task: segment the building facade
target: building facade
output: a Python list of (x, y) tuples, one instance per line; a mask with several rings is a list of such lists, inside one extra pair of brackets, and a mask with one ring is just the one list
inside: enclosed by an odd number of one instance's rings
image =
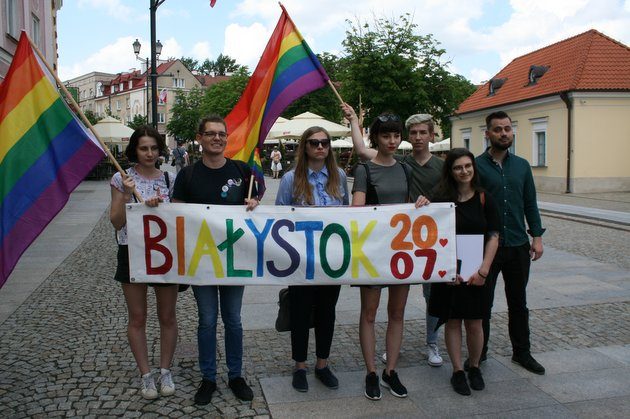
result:
[(510, 151), (530, 161), (538, 190), (552, 192), (587, 192), (630, 191), (630, 168), (624, 161), (630, 148), (630, 48), (595, 30), (584, 33), (522, 56), (515, 59), (462, 103), (452, 118), (452, 147), (467, 147), (476, 155), (482, 153), (488, 145), (485, 135), (485, 116), (496, 110), (503, 110), (511, 116), (516, 138)]
[(46, 58), (47, 62), (57, 71), (57, 36), (56, 15), (63, 5), (63, 0), (1, 0), (0, 5), (0, 32), (2, 36), (0, 40), (0, 83), (4, 79), (14, 55), (21, 31), (25, 30), (33, 42)]

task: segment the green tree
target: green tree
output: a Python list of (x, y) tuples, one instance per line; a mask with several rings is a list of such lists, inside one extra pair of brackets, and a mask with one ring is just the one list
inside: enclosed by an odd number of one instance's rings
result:
[(193, 58), (191, 57), (187, 57), (181, 56), (180, 60), (185, 67), (190, 71), (194, 71), (198, 70), (199, 66), (199, 62)]
[(225, 117), (231, 111), (238, 101), (249, 80), (249, 75), (246, 68), (240, 67), (228, 80), (217, 83), (208, 88), (201, 105), (201, 112), (203, 115), (212, 114), (217, 114)]
[(140, 127), (144, 125), (147, 125), (148, 123), (146, 116), (137, 114), (133, 118), (131, 122), (127, 124), (130, 128), (135, 130)]
[(235, 73), (244, 67), (244, 66), (237, 64), (236, 60), (227, 55), (219, 54), (216, 60), (207, 59), (197, 67), (198, 71), (203, 74), (207, 75), (220, 76), (224, 76), (230, 73)]
[(190, 141), (195, 138), (197, 125), (202, 115), (201, 107), (205, 94), (204, 90), (197, 88), (193, 88), (188, 93), (182, 92), (177, 93), (172, 109), (172, 115), (167, 125), (167, 132), (176, 137)]
[(90, 123), (90, 124), (95, 125), (99, 120), (99, 119), (94, 112), (90, 110), (86, 110), (84, 113), (84, 114), (86, 118)]
[(448, 116), (468, 94), (470, 83), (460, 76), (450, 74), (446, 67), (450, 63), (443, 58), (445, 51), (431, 34), (425, 35), (417, 34), (418, 26), (414, 23), (410, 14), (405, 14), (396, 19), (376, 18), (372, 24), (358, 22), (354, 25), (349, 21), (350, 26), (343, 44), (346, 55), (341, 66), (342, 94), (345, 100), (356, 106), (361, 94), (367, 125), (378, 114), (385, 111), (393, 112), (404, 118), (414, 113), (421, 112), (431, 113), (441, 125), (448, 125)]

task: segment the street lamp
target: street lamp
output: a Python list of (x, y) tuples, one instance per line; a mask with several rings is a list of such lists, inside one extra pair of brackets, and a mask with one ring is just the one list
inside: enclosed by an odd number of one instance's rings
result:
[[(101, 95), (104, 95), (105, 91), (105, 85), (102, 81), (99, 87), (99, 88)], [(110, 114), (111, 112), (111, 81), (110, 83), (110, 91), (108, 95), (109, 109), (108, 107)]]
[[(152, 45), (151, 52), (151, 64), (149, 67), (149, 57), (143, 59), (139, 57), (141, 46), (141, 44), (137, 38), (132, 45), (135, 56), (138, 61), (145, 62), (147, 74), (147, 97), (149, 94), (149, 79), (150, 77), (151, 91), (151, 122), (154, 128), (158, 129), (158, 126), (156, 92), (157, 88), (157, 77), (156, 62), (161, 53), (163, 45), (159, 40), (154, 44)], [(148, 108), (147, 110), (147, 120), (148, 118)]]

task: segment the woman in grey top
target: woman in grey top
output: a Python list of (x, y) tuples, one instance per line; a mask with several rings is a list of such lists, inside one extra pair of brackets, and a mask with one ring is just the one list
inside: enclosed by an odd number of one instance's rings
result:
[[(398, 116), (391, 114), (380, 114), (370, 126), (370, 141), (377, 150), (376, 156), (366, 163), (357, 167), (353, 188), (352, 206), (403, 203), (410, 201), (407, 178), (408, 168), (394, 158), (394, 154), (400, 144), (403, 130), (403, 124)], [(393, 285), (388, 287), (388, 322), (386, 336), (387, 363), (382, 375), (382, 385), (390, 389), (391, 394), (397, 397), (407, 397), (407, 389), (400, 381), (395, 370), (402, 341), (405, 307), (410, 285)], [(359, 330), (360, 341), (367, 372), (365, 390), (365, 396), (371, 400), (380, 400), (381, 394), (375, 362), (375, 336), (374, 323), (379, 304), (382, 286), (361, 286), (361, 310)], [(361, 135), (358, 125), (354, 120), (352, 126), (352, 136)], [(425, 205), (428, 201), (418, 198), (418, 205)]]

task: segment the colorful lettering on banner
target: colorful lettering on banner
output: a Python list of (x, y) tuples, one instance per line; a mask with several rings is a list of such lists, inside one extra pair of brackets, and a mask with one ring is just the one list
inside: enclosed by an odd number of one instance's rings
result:
[(140, 204), (129, 204), (127, 210), (131, 277), (135, 282), (182, 283), (197, 285), (230, 285), (391, 284), (452, 281), (456, 271), (454, 207), (450, 204), (434, 204), (418, 209), (409, 204), (374, 207), (327, 207), (323, 208), (260, 206), (250, 213), (240, 206), (213, 206), (189, 204), (164, 204), (154, 209)]

